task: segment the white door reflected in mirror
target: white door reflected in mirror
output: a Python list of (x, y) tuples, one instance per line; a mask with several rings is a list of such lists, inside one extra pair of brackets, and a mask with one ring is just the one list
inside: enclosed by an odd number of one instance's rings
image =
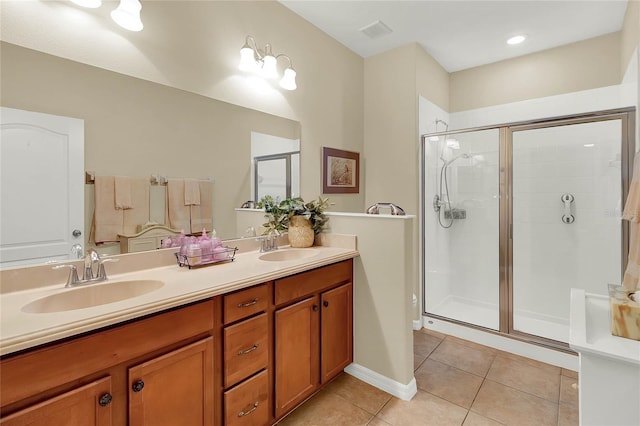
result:
[(0, 191), (2, 198), (0, 205), (0, 267), (15, 266), (43, 263), (49, 260), (74, 259), (82, 248), (84, 237), (81, 232), (84, 228), (84, 188), (83, 184), (84, 164), (84, 120), (3, 107), (1, 111), (0, 166)]

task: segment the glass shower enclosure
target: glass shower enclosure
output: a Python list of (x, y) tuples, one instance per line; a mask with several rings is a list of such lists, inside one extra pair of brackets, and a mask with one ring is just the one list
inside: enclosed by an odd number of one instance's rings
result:
[(423, 245), (424, 314), (561, 348), (567, 348), (569, 324), (570, 288), (582, 288), (591, 293), (606, 294), (608, 283), (620, 283), (628, 252), (628, 228), (620, 218), (626, 196), (635, 149), (634, 138), (634, 116), (632, 110), (617, 110), (522, 123), (429, 134), (422, 137)]

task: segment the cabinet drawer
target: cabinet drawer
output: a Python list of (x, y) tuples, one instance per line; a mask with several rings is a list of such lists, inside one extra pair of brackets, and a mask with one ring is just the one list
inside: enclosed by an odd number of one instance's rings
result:
[(228, 327), (224, 328), (224, 388), (229, 387), (263, 368), (266, 368), (268, 363), (268, 323), (266, 314), (262, 314), (256, 317)]
[(268, 304), (268, 288), (266, 284), (262, 284), (224, 296), (224, 323), (227, 324), (265, 310)]
[(242, 425), (261, 426), (267, 424), (269, 415), (268, 406), (268, 376), (266, 370), (249, 379), (231, 390), (224, 393), (225, 415), (225, 425)]
[(320, 292), (325, 289), (341, 283), (351, 281), (352, 279), (352, 259), (313, 270), (275, 281), (275, 304), (278, 305), (315, 293)]

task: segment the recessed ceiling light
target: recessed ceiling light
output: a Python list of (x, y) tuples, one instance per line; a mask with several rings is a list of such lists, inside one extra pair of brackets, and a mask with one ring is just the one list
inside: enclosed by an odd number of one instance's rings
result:
[(526, 36), (524, 35), (519, 35), (512, 37), (507, 40), (507, 44), (512, 45), (514, 45), (522, 43), (526, 38)]

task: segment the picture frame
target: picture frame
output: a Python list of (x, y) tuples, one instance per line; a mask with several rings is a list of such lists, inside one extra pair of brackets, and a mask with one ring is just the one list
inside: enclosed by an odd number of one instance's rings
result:
[(359, 179), (360, 169), (358, 152), (347, 151), (326, 147), (322, 147), (322, 158), (323, 164), (322, 168), (323, 190), (323, 194), (346, 194), (359, 193)]

